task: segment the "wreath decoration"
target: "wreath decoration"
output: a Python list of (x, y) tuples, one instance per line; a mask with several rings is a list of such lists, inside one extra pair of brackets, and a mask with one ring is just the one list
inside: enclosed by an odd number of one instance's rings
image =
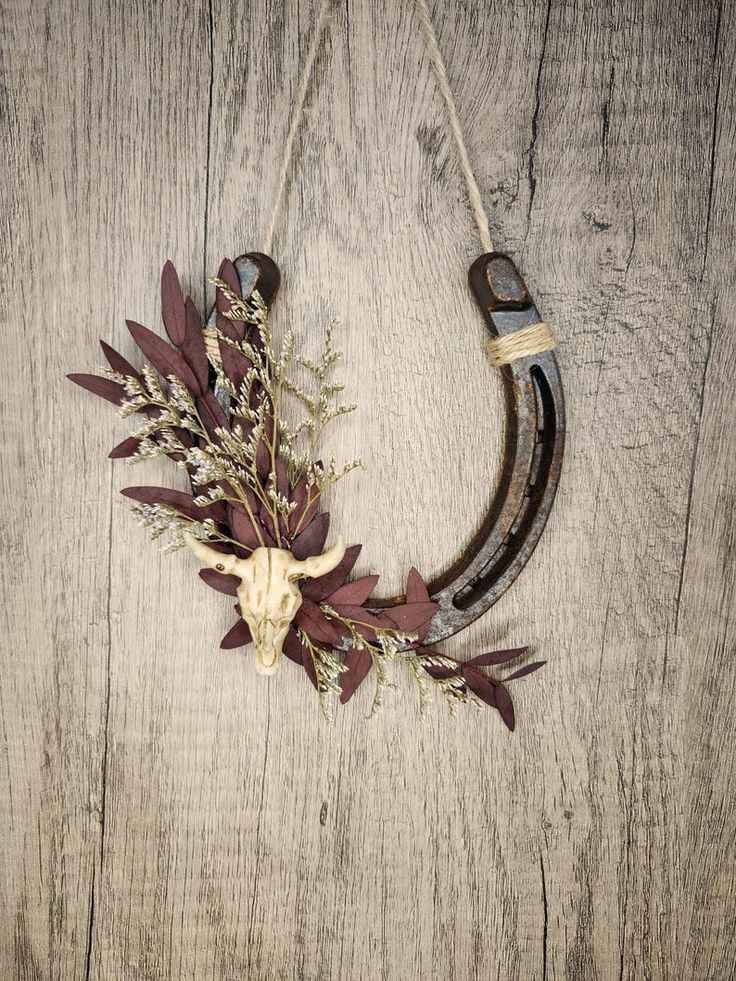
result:
[[(413, 567), (408, 575), (405, 596), (382, 609), (370, 600), (379, 578), (376, 574), (350, 579), (362, 545), (345, 546), (341, 538), (325, 550), (331, 517), (319, 507), (324, 492), (360, 464), (319, 460), (318, 447), (326, 425), (356, 408), (342, 401), (343, 385), (333, 376), (341, 355), (333, 344), (333, 323), (326, 327), (321, 358), (315, 362), (297, 355), (293, 331), (275, 348), (267, 311), (280, 283), (277, 266), (265, 255), (254, 253), (233, 262), (224, 258), (215, 277), (216, 303), (207, 325), (184, 292), (172, 261), (166, 261), (161, 278), (161, 310), (168, 341), (139, 323), (127, 321), (128, 330), (146, 360), (137, 368), (104, 341), (100, 341), (108, 366), (101, 375), (69, 374), (70, 381), (118, 406), (122, 418), (136, 418), (135, 430), (108, 455), (132, 463), (166, 456), (188, 475), (191, 493), (166, 487), (132, 486), (122, 490), (139, 521), (168, 552), (187, 546), (202, 563), (200, 578), (212, 588), (236, 599), (237, 620), (220, 643), (223, 650), (253, 645), (256, 671), (267, 676), (278, 672), (282, 654), (303, 670), (318, 695), (324, 718), (333, 722), (335, 702), (346, 703), (370, 674), (374, 682), (371, 716), (381, 707), (386, 690), (395, 689), (393, 664), (405, 669), (417, 688), (419, 717), (424, 717), (435, 690), (453, 711), (462, 702), (496, 709), (509, 730), (515, 729), (515, 711), (508, 684), (537, 670), (545, 661), (528, 662), (501, 679), (487, 671), (523, 657), (527, 647), (486, 652), (461, 662), (426, 644), (438, 609), (421, 574)], [(287, 399), (299, 404), (303, 418), (290, 426), (283, 411)], [(244, 258), (256, 272), (250, 288), (241, 281)], [(311, 379), (311, 391), (294, 381), (295, 366)]]

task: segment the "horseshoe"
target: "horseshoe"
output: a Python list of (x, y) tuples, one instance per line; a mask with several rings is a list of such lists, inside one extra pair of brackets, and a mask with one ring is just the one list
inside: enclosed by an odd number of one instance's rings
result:
[[(483, 522), (464, 553), (439, 577), (429, 584), (431, 599), (440, 605), (425, 643), (435, 644), (464, 629), (489, 610), (515, 581), (531, 556), (544, 530), (557, 491), (564, 449), (565, 413), (562, 382), (555, 354), (551, 351), (520, 358), (501, 368), (507, 412), (503, 465), (500, 481)], [(542, 321), (518, 268), (506, 254), (491, 252), (478, 257), (469, 270), (469, 285), (492, 337), (504, 336)], [(276, 263), (263, 253), (248, 253), (237, 258), (235, 264), (244, 297), (257, 288), (268, 305), (273, 302), (281, 277)], [(402, 595), (376, 605), (384, 608), (406, 601)], [(209, 325), (217, 322), (214, 308), (208, 319)]]

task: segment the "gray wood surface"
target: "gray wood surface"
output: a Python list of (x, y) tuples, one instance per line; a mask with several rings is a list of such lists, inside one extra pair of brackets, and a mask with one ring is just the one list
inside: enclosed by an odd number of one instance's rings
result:
[[(2, 114), (4, 130), (2, 326), (3, 627), (0, 672), (0, 977), (24, 979), (658, 979), (726, 981), (736, 973), (734, 868), (734, 440), (736, 279), (733, 254), (736, 16), (732, 2), (434, 0), (431, 9), (497, 246), (515, 257), (558, 336), (569, 415), (568, 449), (558, 499), (543, 540), (520, 580), (485, 618), (446, 647), (470, 655), (493, 645), (529, 643), (549, 666), (516, 688), (519, 730), (511, 737), (493, 713), (448, 714), (441, 704), (420, 727), (408, 678), (377, 719), (366, 721), (367, 690), (326, 727), (304, 680), (287, 666), (273, 682), (257, 679), (245, 653), (217, 650), (232, 617), (228, 602), (199, 583), (187, 555), (160, 556), (131, 518), (118, 488), (168, 479), (164, 466), (132, 472), (105, 456), (126, 430), (114, 412), (64, 381), (66, 371), (95, 369), (100, 335), (132, 355), (124, 315), (156, 326), (159, 267), (170, 255), (199, 303), (221, 256), (258, 247), (264, 233), (295, 89), (315, 16), (314, 2), (7, 2), (2, 10)], [(361, 569), (382, 572), (389, 593), (415, 563), (429, 576), (441, 570), (473, 532), (497, 478), (504, 421), (500, 385), (482, 350), (483, 329), (466, 286), (466, 271), (479, 249), (443, 107), (410, 1), (340, 0), (331, 16), (309, 94), (273, 251), (285, 275), (274, 326), (294, 326), (310, 351), (328, 316), (340, 318), (346, 382), (360, 409), (336, 428), (328, 448), (366, 465), (332, 494), (333, 526), (364, 545)]]

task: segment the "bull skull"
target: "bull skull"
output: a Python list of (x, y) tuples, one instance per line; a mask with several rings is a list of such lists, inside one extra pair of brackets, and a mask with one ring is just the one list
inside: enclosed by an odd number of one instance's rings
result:
[(237, 593), (243, 617), (249, 627), (253, 641), (258, 674), (273, 675), (278, 669), (284, 641), (292, 622), (302, 603), (302, 596), (297, 583), (299, 579), (320, 577), (332, 571), (344, 557), (345, 547), (341, 539), (323, 554), (299, 561), (286, 549), (261, 547), (256, 549), (245, 559), (223, 554), (190, 535), (185, 533), (185, 543), (203, 564), (221, 573), (238, 577), (241, 581)]

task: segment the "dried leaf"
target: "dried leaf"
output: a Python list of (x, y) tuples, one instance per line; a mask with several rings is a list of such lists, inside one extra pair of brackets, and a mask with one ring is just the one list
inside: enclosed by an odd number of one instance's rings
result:
[(485, 653), (472, 658), (465, 663), (473, 666), (487, 666), (501, 664), (515, 659), (523, 654), (528, 650), (526, 646), (521, 648), (497, 651)]
[(172, 375), (176, 376), (195, 397), (202, 394), (202, 390), (196, 377), (182, 356), (157, 335), (144, 326), (129, 320), (125, 322), (133, 338), (141, 350), (159, 372), (165, 377)]
[(182, 346), (185, 336), (185, 311), (183, 294), (178, 275), (171, 260), (167, 260), (162, 270), (161, 283), (161, 305), (162, 317), (166, 331), (172, 342), (178, 346)]
[(103, 352), (112, 370), (120, 374), (137, 378), (141, 378), (138, 372), (131, 364), (131, 363), (116, 351), (101, 338), (100, 342)]
[(342, 640), (342, 633), (325, 615), (319, 607), (309, 599), (304, 598), (295, 618), (295, 622), (309, 637), (315, 643), (324, 643), (339, 646)]
[(251, 643), (252, 639), (250, 631), (247, 624), (243, 619), (239, 619), (223, 638), (220, 645), (220, 649), (233, 649), (244, 646)]
[(119, 384), (109, 379), (90, 374), (76, 373), (66, 375), (69, 380), (95, 395), (116, 404), (120, 405), (126, 397), (125, 389)]
[(237, 596), (237, 589), (241, 581), (237, 576), (225, 575), (209, 568), (200, 569), (199, 577), (208, 585), (212, 588), (227, 595), (233, 596)]
[(330, 604), (337, 614), (349, 620), (353, 621), (355, 628), (360, 635), (367, 640), (372, 641), (376, 639), (376, 630), (386, 629), (386, 623), (375, 615), (366, 610), (364, 607), (347, 604)]
[(408, 632), (415, 632), (424, 625), (429, 624), (439, 608), (439, 604), (431, 602), (418, 602), (389, 608), (384, 611), (383, 616), (401, 630)]
[(543, 667), (546, 663), (546, 661), (535, 661), (523, 666), (502, 680), (506, 682), (520, 678), (530, 674)]
[[(229, 258), (224, 257), (221, 263), (218, 272), (218, 278), (225, 282), (229, 288), (236, 296), (240, 297), (241, 293), (240, 280), (233, 262)], [(219, 311), (225, 312), (230, 309), (230, 302), (218, 288), (216, 295), (216, 306)]]
[(200, 410), (202, 420), (210, 436), (216, 439), (215, 428), (228, 428), (228, 420), (212, 391), (208, 389), (203, 396), (197, 399), (197, 405)]
[(284, 497), (288, 497), (288, 469), (285, 461), (281, 458), (277, 456), (275, 465), (276, 475), (276, 484), (278, 493)]
[(314, 555), (318, 555), (323, 552), (329, 529), (329, 513), (325, 512), (316, 517), (308, 527), (295, 538), (291, 544), (291, 551), (295, 558), (302, 560)]
[(502, 683), (497, 682), (495, 687), (496, 703), (497, 708), (505, 724), (509, 730), (513, 732), (515, 728), (515, 714), (512, 700), (508, 691)]
[(206, 392), (209, 382), (209, 367), (201, 318), (191, 298), (187, 297), (185, 303), (185, 333), (181, 348), (182, 352), (195, 375), (201, 392)]
[(241, 322), (237, 321), (233, 321), (226, 317), (219, 311), (216, 312), (216, 326), (219, 331), (231, 339), (237, 341), (243, 340), (245, 333), (245, 325)]
[(497, 708), (496, 697), (496, 682), (477, 670), (465, 664), (462, 667), (462, 671), (469, 688), (484, 702), (493, 708)]
[(223, 370), (238, 392), (245, 377), (252, 366), (251, 361), (242, 353), (220, 338), (218, 343)]
[(416, 568), (412, 567), (407, 578), (406, 599), (407, 603), (419, 603), (430, 602), (430, 595), (426, 584), (422, 577)]
[(305, 581), (301, 587), (302, 595), (316, 602), (322, 601), (346, 581), (356, 562), (362, 547), (358, 544), (349, 547), (340, 563), (329, 573), (321, 577)]
[(370, 575), (358, 579), (341, 586), (333, 593), (329, 597), (327, 601), (331, 607), (337, 604), (345, 604), (359, 606), (366, 602), (373, 591), (379, 579), (379, 575)]
[[(242, 340), (245, 335), (245, 324), (241, 321), (235, 321), (223, 315), (231, 309), (231, 303), (218, 288), (216, 293), (217, 327), (227, 336), (235, 340)], [(241, 297), (240, 281), (236, 270), (230, 259), (224, 258), (218, 271), (218, 278), (224, 281), (235, 295)]]
[(290, 515), (289, 524), (291, 534), (295, 534), (298, 528), (300, 533), (308, 528), (315, 517), (319, 504), (320, 495), (315, 485), (308, 489), (308, 477), (305, 473), (299, 480), (293, 489), (290, 500), (298, 505)]
[(302, 653), (303, 649), (303, 645), (295, 631), (296, 630), (290, 629), (283, 643), (283, 653), (290, 659), (301, 666), (303, 663)]
[(183, 514), (195, 521), (201, 521), (208, 517), (217, 522), (223, 522), (225, 518), (225, 509), (221, 501), (204, 507), (200, 507), (194, 503), (194, 498), (191, 494), (163, 487), (145, 486), (133, 486), (121, 490), (122, 495), (145, 504), (164, 504), (175, 508)]
[(127, 458), (133, 455), (137, 452), (140, 442), (136, 437), (130, 436), (117, 445), (108, 455), (110, 459), (118, 459)]
[(345, 661), (348, 671), (342, 675), (340, 680), (341, 688), (340, 702), (344, 704), (348, 702), (362, 682), (370, 672), (372, 665), (372, 658), (370, 653), (367, 649), (359, 650), (352, 647), (346, 657)]
[(227, 519), (234, 538), (248, 549), (253, 550), (262, 545), (252, 522), (244, 510), (236, 509), (229, 505), (227, 506)]
[(256, 467), (259, 477), (265, 478), (271, 473), (271, 455), (269, 447), (265, 439), (262, 438), (259, 442), (256, 451)]

